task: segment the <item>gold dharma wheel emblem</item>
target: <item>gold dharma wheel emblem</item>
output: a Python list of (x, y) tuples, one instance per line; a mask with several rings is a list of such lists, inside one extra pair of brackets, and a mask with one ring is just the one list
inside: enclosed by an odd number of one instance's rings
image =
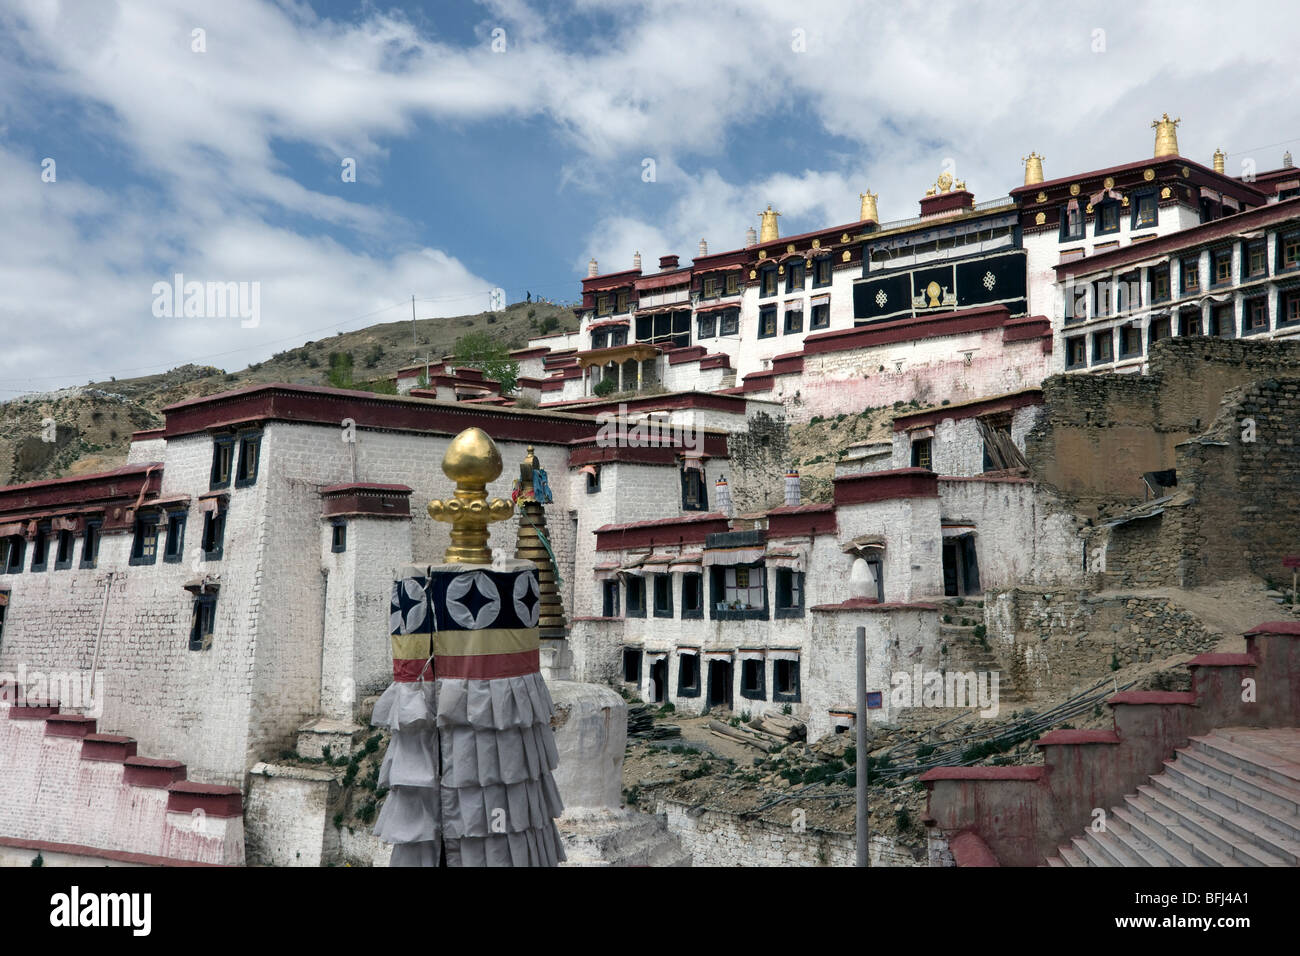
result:
[(1108, 190), (1113, 189), (1115, 182), (1114, 178), (1109, 176), (1104, 179), (1103, 183), (1103, 187)]
[(1043, 203), (1047, 201), (1047, 196), (1045, 192), (1040, 191), (1037, 195), (1036, 200), (1039, 203)]
[(844, 250), (842, 254), (842, 261), (846, 262), (850, 261), (851, 255), (849, 250)]
[(1155, 178), (1155, 173), (1154, 169), (1149, 168), (1144, 171), (1143, 176), (1144, 180), (1150, 182)]
[(1072, 196), (1078, 196), (1080, 191), (1080, 186), (1076, 183), (1069, 186), (1069, 191)]
[(1035, 225), (1043, 225), (1046, 220), (1046, 216), (1044, 212), (1040, 211), (1035, 216)]

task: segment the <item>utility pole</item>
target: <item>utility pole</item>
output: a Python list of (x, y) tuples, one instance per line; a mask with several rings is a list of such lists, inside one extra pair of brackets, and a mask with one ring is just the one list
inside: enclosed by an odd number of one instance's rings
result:
[(868, 773), (867, 760), (865, 667), (866, 662), (865, 639), (865, 626), (858, 626), (856, 630), (856, 713), (855, 717), (856, 739), (856, 863), (857, 867), (869, 867), (868, 845), (869, 827), (867, 796)]
[(412, 294), (412, 320), (413, 346), (418, 345), (416, 334), (416, 317), (415, 296)]

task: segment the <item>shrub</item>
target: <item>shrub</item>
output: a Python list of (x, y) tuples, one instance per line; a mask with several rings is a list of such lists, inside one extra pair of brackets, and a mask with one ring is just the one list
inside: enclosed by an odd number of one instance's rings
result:
[(599, 397), (604, 397), (613, 393), (617, 388), (617, 382), (612, 378), (602, 378), (593, 388), (593, 394)]
[(975, 637), (982, 640), (985, 638), (987, 632), (984, 624), (981, 623), (976, 625), (973, 632)]

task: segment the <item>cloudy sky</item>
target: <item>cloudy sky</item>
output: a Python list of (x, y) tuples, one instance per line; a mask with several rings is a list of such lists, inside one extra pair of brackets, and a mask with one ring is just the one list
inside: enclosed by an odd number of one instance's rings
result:
[[(703, 237), (714, 251), (737, 247), (766, 202), (781, 210), (783, 235), (854, 221), (863, 189), (879, 192), (882, 219), (907, 218), (947, 162), (981, 201), (1004, 195), (1022, 180), (1021, 156), (1037, 149), (1049, 179), (1150, 156), (1153, 117), (1181, 116), (1180, 152), (1205, 163), (1221, 144), (1233, 172), (1246, 160), (1273, 169), (1287, 147), (1300, 154), (1300, 79), (1293, 65), (1300, 10), (1293, 5), (1159, 3), (1057, 4), (622, 0), (359, 3), (340, 0), (0, 0), (0, 396), (155, 372), (192, 361), (233, 369), (335, 331), (408, 318), (413, 294), (421, 318), (485, 310), (493, 289), (571, 302), (590, 255), (608, 272), (673, 252), (688, 260)], [(258, 283), (257, 325), (238, 317), (161, 315), (154, 284), (178, 274), (202, 283)]]

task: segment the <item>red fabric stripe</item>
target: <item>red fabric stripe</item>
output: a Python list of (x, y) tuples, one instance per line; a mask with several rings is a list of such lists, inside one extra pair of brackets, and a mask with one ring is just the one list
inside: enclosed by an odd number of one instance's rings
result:
[[(413, 682), (420, 679), (421, 670), (425, 669), (426, 659), (394, 660), (393, 666), (394, 682)], [(425, 679), (432, 679), (432, 671), (426, 671)]]
[(435, 677), (442, 678), (492, 679), (519, 676), (539, 672), (539, 649), (524, 652), (504, 654), (477, 655), (437, 658), (435, 662)]

